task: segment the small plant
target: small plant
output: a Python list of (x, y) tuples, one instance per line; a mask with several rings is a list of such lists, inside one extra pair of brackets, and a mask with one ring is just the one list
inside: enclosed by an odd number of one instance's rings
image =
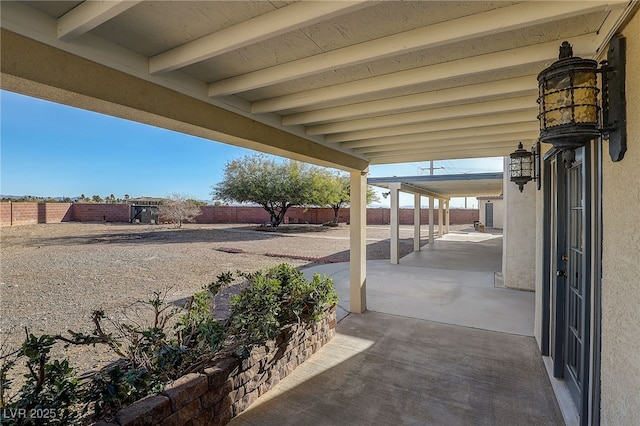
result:
[(332, 279), (315, 274), (312, 281), (308, 281), (301, 272), (286, 263), (262, 272), (250, 274), (237, 273), (251, 284), (239, 294), (233, 297), (231, 301), (232, 308), (230, 322), (231, 332), (242, 341), (240, 353), (246, 354), (249, 346), (263, 343), (267, 340), (275, 338), (278, 331), (283, 325), (312, 319), (317, 320), (325, 309), (337, 303), (338, 296), (334, 289)]
[[(167, 302), (167, 292), (154, 292), (148, 301), (142, 302), (142, 306), (150, 310), (150, 321), (144, 321), (142, 311), (136, 303), (138, 321), (128, 318), (126, 322), (116, 322), (108, 319), (103, 310), (94, 311), (91, 317), (94, 327), (90, 335), (69, 330), (69, 337), (44, 335), (38, 337), (28, 333), (21, 349), (10, 353), (0, 347), (0, 425), (59, 425), (75, 423), (92, 411), (95, 418), (105, 418), (121, 408), (149, 395), (161, 392), (165, 384), (187, 373), (201, 371), (219, 354), (234, 352), (240, 356), (246, 356), (253, 345), (275, 338), (283, 325), (318, 319), (324, 311), (338, 301), (331, 278), (315, 275), (310, 282), (292, 266), (284, 264), (263, 272), (247, 273), (237, 272), (236, 277), (230, 272), (220, 274), (217, 279), (192, 296), (181, 311)], [(56, 341), (70, 345), (106, 345), (121, 359), (117, 363), (80, 381), (67, 360), (51, 360), (50, 352)], [(230, 318), (221, 322), (214, 317), (215, 298), (223, 288), (232, 284), (236, 278), (247, 280), (248, 287), (232, 298)], [(8, 373), (22, 359), (28, 369), (23, 386), (13, 395), (9, 395), (13, 384)]]
[(88, 403), (87, 408), (92, 404), (96, 416), (99, 417), (106, 413), (113, 412), (138, 400), (150, 394), (159, 393), (163, 388), (163, 383), (155, 376), (147, 370), (140, 368), (122, 368), (118, 363), (113, 367), (99, 372), (92, 376), (84, 395), (84, 401)]
[[(67, 360), (52, 360), (49, 353), (56, 341), (54, 337), (47, 335), (37, 336), (28, 333), (25, 341), (17, 355), (17, 359), (26, 358), (26, 365), (28, 372), (25, 376), (26, 381), (17, 394), (15, 400), (8, 401), (3, 398), (3, 407), (0, 417), (0, 423), (4, 425), (64, 425), (72, 423), (79, 415), (77, 404), (81, 397), (81, 393), (75, 372), (69, 365)], [(10, 383), (7, 379), (5, 370), (1, 376), (3, 391)], [(10, 363), (11, 368), (17, 360)]]
[(223, 343), (225, 335), (225, 327), (214, 317), (213, 312), (214, 306), (213, 301), (215, 296), (225, 283), (220, 280), (216, 283), (212, 283), (203, 290), (194, 294), (184, 308), (188, 311), (180, 316), (175, 326), (178, 334), (178, 341), (180, 345), (192, 348), (196, 348), (200, 351), (215, 351), (219, 350)]

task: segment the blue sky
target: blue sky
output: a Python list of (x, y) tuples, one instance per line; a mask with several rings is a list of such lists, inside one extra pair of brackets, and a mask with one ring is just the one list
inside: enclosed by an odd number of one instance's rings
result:
[[(144, 196), (162, 197), (172, 193), (187, 194), (197, 199), (210, 200), (210, 187), (221, 180), (225, 163), (253, 151), (146, 125), (7, 92), (0, 90), (0, 192), (5, 195), (60, 196), (76, 197), (81, 194), (106, 196), (112, 193), (121, 199), (126, 193), (133, 197)], [(434, 167), (445, 167), (435, 170), (435, 174), (502, 171), (502, 158), (489, 159), (437, 161)], [(370, 176), (399, 176), (427, 174), (428, 162), (383, 166), (371, 166)], [(413, 198), (408, 195), (400, 199), (401, 204), (412, 204)], [(453, 200), (452, 206), (464, 206), (464, 200)], [(383, 205), (389, 203), (380, 197)]]

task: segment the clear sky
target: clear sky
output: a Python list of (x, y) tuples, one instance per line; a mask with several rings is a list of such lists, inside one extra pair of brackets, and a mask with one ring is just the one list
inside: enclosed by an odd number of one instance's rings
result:
[[(32, 98), (0, 90), (0, 193), (4, 195), (61, 196), (73, 197), (99, 195), (103, 198), (113, 193), (118, 199), (128, 194), (132, 197), (144, 196), (163, 197), (173, 193), (186, 194), (196, 199), (210, 200), (211, 186), (221, 180), (224, 167), (228, 161), (255, 152), (249, 150), (113, 117)], [(502, 158), (440, 161), (435, 163), (435, 174), (502, 171)], [(428, 174), (429, 162), (370, 167), (370, 177)], [(413, 203), (413, 196), (407, 195), (400, 199), (401, 205)], [(452, 200), (452, 206), (464, 206), (464, 200)], [(388, 201), (380, 197), (382, 205), (388, 205)], [(478, 203), (473, 199), (469, 203), (469, 207)]]

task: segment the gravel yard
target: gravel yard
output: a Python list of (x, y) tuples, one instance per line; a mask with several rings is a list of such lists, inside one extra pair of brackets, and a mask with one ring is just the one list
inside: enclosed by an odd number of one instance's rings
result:
[[(103, 309), (109, 315), (117, 315), (137, 301), (148, 300), (152, 291), (166, 291), (170, 303), (183, 300), (226, 271), (255, 271), (286, 262), (301, 268), (313, 265), (315, 261), (301, 258), (323, 258), (333, 261), (349, 261), (349, 226), (314, 228), (319, 232), (310, 232), (310, 227), (290, 228), (287, 233), (257, 231), (250, 225), (185, 225), (180, 229), (159, 225), (61, 223), (57, 224), (5, 227), (1, 231), (0, 328), (0, 343), (10, 348), (18, 347), (23, 339), (25, 327), (35, 335), (63, 333), (68, 330), (91, 332), (90, 313), (96, 309)], [(103, 348), (73, 347), (66, 350), (59, 344), (54, 356), (68, 356), (79, 371), (89, 370), (113, 359), (113, 355)], [(367, 227), (367, 259), (389, 259), (389, 226)], [(412, 250), (413, 226), (403, 227), (401, 231), (401, 251), (404, 256)], [(228, 253), (219, 249), (234, 249), (240, 253)], [(423, 239), (427, 231), (423, 226)]]

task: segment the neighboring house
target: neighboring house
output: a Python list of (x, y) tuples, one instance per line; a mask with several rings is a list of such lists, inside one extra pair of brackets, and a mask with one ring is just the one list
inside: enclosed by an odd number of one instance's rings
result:
[(366, 311), (366, 179), (369, 165), (509, 155), (521, 140), (527, 149), (539, 138), (537, 73), (557, 60), (558, 46), (567, 39), (580, 57), (604, 61), (613, 34), (626, 38), (626, 105), (620, 95), (612, 97), (610, 107), (626, 110), (627, 151), (620, 162), (609, 158), (609, 143), (599, 135), (575, 150), (575, 159), (565, 169), (562, 152), (542, 143), (540, 192), (531, 182), (521, 191), (505, 177), (503, 190), (504, 218), (503, 280), (506, 286), (536, 291), (535, 335), (547, 364), (568, 390), (578, 424), (637, 424), (640, 411), (640, 213), (640, 15), (636, 1), (539, 2), (295, 2), (289, 5), (266, 2), (0, 2), (2, 20), (1, 59), (3, 89), (108, 114), (206, 138), (349, 171), (351, 178), (351, 312)]

